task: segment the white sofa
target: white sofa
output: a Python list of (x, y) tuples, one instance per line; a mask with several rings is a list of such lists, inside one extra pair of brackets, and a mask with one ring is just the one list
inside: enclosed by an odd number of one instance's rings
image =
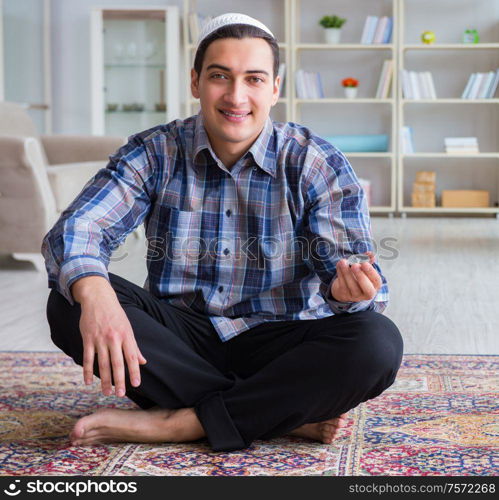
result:
[(39, 136), (32, 120), (23, 107), (17, 103), (0, 102), (0, 254), (9, 254), (19, 260), (29, 260), (39, 269), (44, 269), (43, 261), (40, 250), (43, 237), (54, 223), (59, 215), (78, 194), (89, 179), (101, 168), (106, 166), (109, 155), (116, 151), (127, 139), (123, 137), (110, 137), (63, 135)]

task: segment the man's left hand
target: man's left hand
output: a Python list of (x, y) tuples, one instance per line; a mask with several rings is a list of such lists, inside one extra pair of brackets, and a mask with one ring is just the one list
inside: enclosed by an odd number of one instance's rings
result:
[(375, 260), (373, 252), (365, 252), (370, 258), (370, 262), (366, 262), (361, 264), (354, 264), (350, 267), (346, 259), (340, 259), (336, 266), (337, 275), (332, 284), (331, 293), (334, 299), (340, 302), (359, 302), (365, 300), (370, 300), (375, 297), (382, 284), (381, 276), (372, 265)]

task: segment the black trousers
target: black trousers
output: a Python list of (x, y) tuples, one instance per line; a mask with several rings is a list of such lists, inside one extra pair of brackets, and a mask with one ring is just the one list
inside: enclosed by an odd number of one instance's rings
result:
[[(230, 451), (247, 447), (256, 439), (268, 439), (284, 435), (303, 424), (317, 422), (335, 417), (380, 394), (394, 382), (402, 358), (403, 342), (399, 330), (388, 317), (372, 311), (336, 315), (322, 319), (267, 322), (242, 333), (223, 343), (208, 318), (196, 312), (188, 312), (164, 303), (140, 287), (110, 272), (110, 282), (131, 324), (138, 346), (148, 362), (140, 367), (142, 385), (132, 388), (126, 369), (126, 395), (143, 409), (155, 406), (166, 408), (193, 407), (206, 433), (210, 445), (214, 451)], [(83, 364), (83, 347), (79, 326), (81, 309), (78, 303), (73, 306), (59, 293), (53, 290), (48, 298), (47, 315), (53, 342), (79, 365)], [(94, 375), (99, 376), (97, 359), (94, 364)]]

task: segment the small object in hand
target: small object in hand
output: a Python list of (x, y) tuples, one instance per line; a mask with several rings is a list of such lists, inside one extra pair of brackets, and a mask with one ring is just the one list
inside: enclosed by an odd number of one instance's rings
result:
[(368, 255), (362, 254), (354, 254), (350, 256), (349, 256), (347, 260), (350, 268), (353, 264), (359, 263), (360, 264), (364, 262), (370, 262), (370, 258)]

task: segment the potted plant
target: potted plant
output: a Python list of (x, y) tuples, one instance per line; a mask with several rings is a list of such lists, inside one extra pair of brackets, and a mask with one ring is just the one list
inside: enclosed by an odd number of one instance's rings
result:
[(337, 15), (330, 16), (326, 15), (320, 19), (319, 23), (324, 29), (324, 37), (325, 43), (332, 44), (338, 44), (340, 41), (341, 32), (341, 28), (346, 21), (346, 19), (338, 17)]
[(357, 79), (350, 77), (349, 77), (342, 80), (342, 86), (344, 87), (345, 93), (345, 97), (351, 99), (355, 98), (357, 95), (358, 85), (359, 83)]

